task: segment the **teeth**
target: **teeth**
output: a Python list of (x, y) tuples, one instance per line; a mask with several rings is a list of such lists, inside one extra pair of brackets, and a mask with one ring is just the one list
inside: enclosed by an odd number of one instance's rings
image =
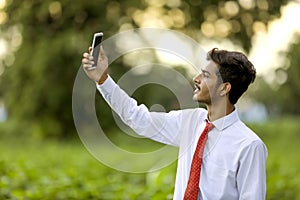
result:
[(194, 87), (195, 87), (194, 94), (198, 93), (200, 91), (200, 87), (199, 86), (195, 84)]

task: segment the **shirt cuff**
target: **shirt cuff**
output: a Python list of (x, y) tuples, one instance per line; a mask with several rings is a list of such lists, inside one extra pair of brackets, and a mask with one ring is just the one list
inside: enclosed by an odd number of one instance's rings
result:
[(104, 94), (109, 93), (111, 93), (114, 89), (116, 86), (116, 84), (110, 76), (108, 74), (108, 76), (104, 83), (100, 85), (96, 83), (96, 86), (100, 93)]

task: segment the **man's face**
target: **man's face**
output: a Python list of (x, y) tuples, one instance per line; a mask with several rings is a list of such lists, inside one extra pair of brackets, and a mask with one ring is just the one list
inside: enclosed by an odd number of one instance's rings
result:
[(207, 66), (200, 70), (203, 72), (193, 78), (194, 84), (195, 84), (195, 88), (193, 98), (196, 101), (209, 105), (212, 103), (212, 99), (218, 98), (217, 93), (217, 88), (218, 80), (217, 73), (218, 69), (217, 64), (210, 60)]

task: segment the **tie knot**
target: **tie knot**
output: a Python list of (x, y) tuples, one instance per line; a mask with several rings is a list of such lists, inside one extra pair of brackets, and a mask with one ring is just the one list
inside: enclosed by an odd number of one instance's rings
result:
[(204, 128), (206, 128), (208, 132), (214, 128), (214, 125), (206, 119), (205, 122), (206, 120), (206, 127)]

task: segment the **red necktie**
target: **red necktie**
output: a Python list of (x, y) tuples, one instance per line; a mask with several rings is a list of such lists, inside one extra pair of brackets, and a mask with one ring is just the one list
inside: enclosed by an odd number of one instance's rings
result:
[(198, 141), (196, 149), (193, 158), (190, 171), (190, 174), (186, 190), (185, 189), (184, 200), (197, 200), (199, 190), (200, 174), (202, 162), (202, 158), (204, 150), (204, 147), (208, 137), (208, 132), (215, 126), (206, 120), (206, 125)]

